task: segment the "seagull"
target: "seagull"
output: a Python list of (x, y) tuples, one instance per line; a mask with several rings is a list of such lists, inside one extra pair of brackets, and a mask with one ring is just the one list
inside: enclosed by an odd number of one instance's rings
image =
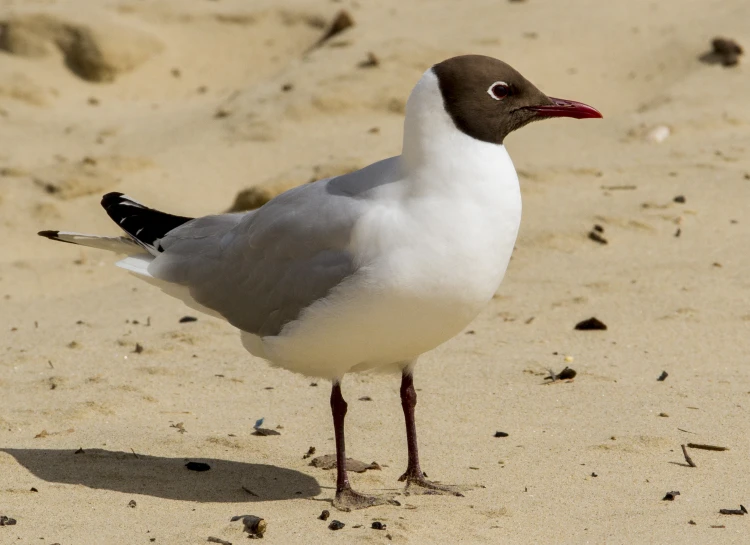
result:
[(548, 97), (508, 64), (488, 56), (462, 55), (438, 63), (423, 73), (407, 100), (402, 153), (347, 174), (306, 184), (282, 193), (257, 210), (192, 218), (168, 214), (148, 207), (121, 193), (106, 193), (100, 203), (125, 234), (114, 237), (59, 231), (39, 231), (46, 238), (125, 254), (117, 265), (197, 310), (223, 319), (240, 330), (243, 346), (253, 355), (298, 374), (332, 380), (330, 401), (335, 434), (337, 478), (333, 507), (349, 510), (387, 503), (389, 499), (359, 493), (351, 487), (346, 468), (345, 433), (346, 404), (340, 385), (345, 374), (390, 369), (401, 374), (400, 396), (406, 425), (407, 469), (400, 478), (412, 492), (461, 495), (459, 488), (428, 480), (420, 465), (415, 418), (416, 394), (412, 375), (419, 356), (458, 335), (492, 299), (505, 274), (520, 226), (522, 206), (518, 177), (503, 142), (510, 133), (534, 121), (558, 117), (602, 118), (595, 108), (579, 102)]

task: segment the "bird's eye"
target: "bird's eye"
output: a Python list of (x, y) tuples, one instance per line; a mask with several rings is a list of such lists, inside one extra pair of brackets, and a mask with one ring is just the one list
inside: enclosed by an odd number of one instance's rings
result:
[(506, 82), (499, 81), (492, 84), (489, 88), (487, 92), (493, 99), (497, 100), (501, 100), (505, 98), (512, 93), (510, 87)]

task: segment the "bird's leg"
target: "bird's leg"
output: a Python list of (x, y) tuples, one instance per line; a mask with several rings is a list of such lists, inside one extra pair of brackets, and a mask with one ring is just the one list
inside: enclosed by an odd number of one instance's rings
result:
[(344, 426), (345, 416), (347, 412), (347, 404), (342, 395), (339, 380), (333, 382), (330, 401), (333, 417), (336, 447), (336, 468), (337, 472), (336, 493), (333, 502), (333, 506), (340, 510), (347, 511), (388, 503), (388, 499), (371, 496), (366, 496), (355, 491), (351, 488), (346, 467), (346, 460)]
[(400, 392), (406, 427), (408, 455), (408, 463), (406, 471), (398, 480), (407, 482), (406, 488), (407, 492), (426, 494), (449, 494), (462, 497), (459, 487), (438, 484), (427, 480), (420, 466), (417, 439), (415, 419), (415, 408), (417, 400), (417, 395), (413, 383), (413, 376), (410, 370), (403, 370)]

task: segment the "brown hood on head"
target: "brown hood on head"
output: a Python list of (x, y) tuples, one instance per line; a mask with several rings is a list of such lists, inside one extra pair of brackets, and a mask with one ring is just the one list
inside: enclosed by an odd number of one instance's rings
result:
[(581, 103), (548, 97), (508, 64), (490, 57), (478, 55), (465, 55), (448, 59), (434, 66), (432, 70), (437, 77), (445, 108), (458, 129), (475, 139), (500, 145), (509, 133), (533, 121), (551, 117), (602, 117), (594, 108)]

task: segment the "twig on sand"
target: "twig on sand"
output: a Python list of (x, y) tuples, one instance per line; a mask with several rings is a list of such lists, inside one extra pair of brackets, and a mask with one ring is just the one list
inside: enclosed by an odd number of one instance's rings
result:
[(697, 467), (696, 465), (690, 457), (687, 452), (686, 445), (682, 444), (681, 447), (686, 461), (690, 468), (691, 467)]
[(207, 537), (207, 541), (213, 543), (217, 543), (221, 545), (232, 545), (232, 543), (228, 541), (212, 536)]
[(720, 514), (727, 515), (744, 515), (748, 513), (747, 509), (742, 505), (740, 505), (740, 509), (720, 509)]
[(697, 449), (707, 450), (714, 451), (724, 451), (729, 450), (728, 447), (724, 447), (720, 446), (705, 444), (692, 443), (688, 443), (686, 447)]

